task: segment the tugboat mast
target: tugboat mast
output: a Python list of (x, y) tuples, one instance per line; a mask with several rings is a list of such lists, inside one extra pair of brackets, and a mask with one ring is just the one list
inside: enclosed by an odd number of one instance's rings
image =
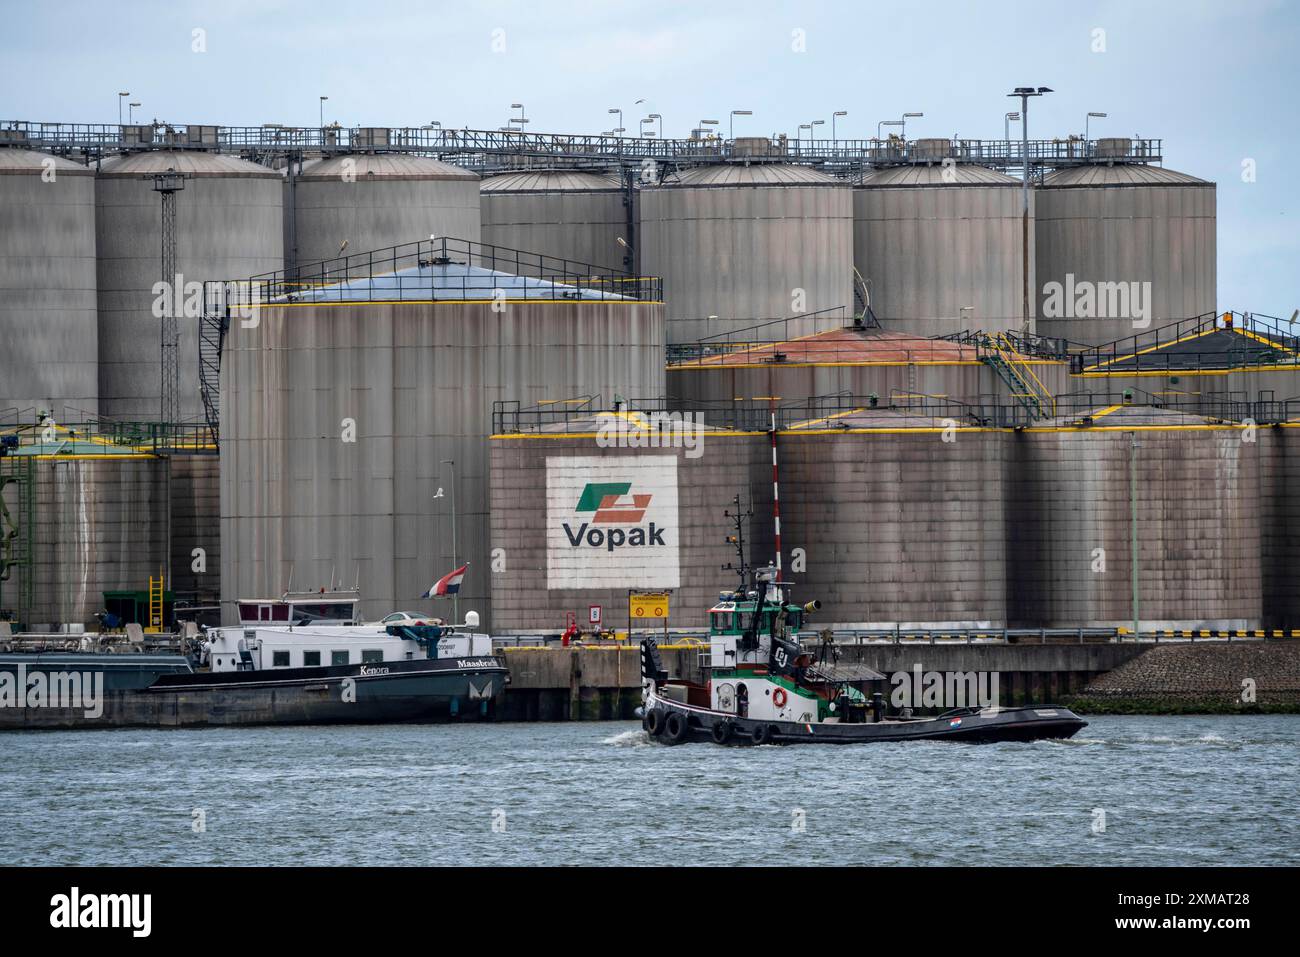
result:
[(740, 592), (743, 596), (748, 589), (749, 583), (749, 567), (746, 560), (744, 541), (744, 522), (752, 516), (753, 512), (752, 503), (745, 511), (741, 512), (741, 501), (738, 493), (733, 499), (735, 510), (734, 514), (730, 511), (724, 511), (724, 516), (731, 519), (735, 529), (735, 534), (727, 536), (728, 543), (735, 546), (738, 558), (738, 564), (730, 563), (722, 566), (723, 570), (734, 570), (740, 578)]

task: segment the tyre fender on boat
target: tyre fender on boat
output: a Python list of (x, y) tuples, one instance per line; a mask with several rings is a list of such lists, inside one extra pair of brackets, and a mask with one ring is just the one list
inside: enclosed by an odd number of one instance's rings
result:
[(645, 730), (652, 736), (657, 736), (664, 730), (664, 713), (662, 709), (658, 708), (653, 708), (648, 711), (644, 720)]
[(685, 715), (677, 711), (670, 711), (663, 721), (663, 735), (670, 743), (678, 743), (686, 737), (688, 730), (688, 722)]
[(788, 694), (784, 688), (778, 687), (773, 691), (773, 704), (779, 709), (784, 707), (788, 700)]
[(728, 719), (724, 719), (713, 726), (711, 730), (712, 741), (718, 744), (726, 744), (730, 739), (733, 732), (733, 723)]
[(763, 724), (757, 724), (750, 733), (754, 745), (762, 745), (770, 743), (772, 737), (773, 729), (771, 725)]

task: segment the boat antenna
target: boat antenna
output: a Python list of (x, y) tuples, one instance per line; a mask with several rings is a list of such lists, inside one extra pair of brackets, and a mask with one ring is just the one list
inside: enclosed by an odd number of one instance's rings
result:
[(727, 536), (726, 541), (735, 547), (737, 555), (737, 562), (722, 566), (723, 570), (732, 570), (738, 574), (741, 583), (740, 592), (744, 593), (749, 582), (749, 567), (746, 560), (744, 533), (744, 524), (753, 514), (752, 500), (746, 509), (742, 510), (740, 496), (738, 493), (733, 499), (734, 513), (729, 510), (724, 510), (724, 516), (731, 519), (734, 529), (734, 533)]

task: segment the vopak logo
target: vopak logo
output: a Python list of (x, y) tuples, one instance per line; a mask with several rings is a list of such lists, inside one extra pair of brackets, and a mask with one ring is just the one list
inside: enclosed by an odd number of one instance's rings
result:
[(652, 499), (649, 493), (631, 493), (631, 482), (613, 482), (609, 483), (586, 483), (574, 511), (580, 515), (591, 513), (591, 520), (582, 522), (576, 530), (567, 522), (562, 523), (570, 545), (576, 547), (583, 544), (596, 548), (603, 547), (611, 552), (622, 546), (642, 547), (648, 545), (664, 545), (663, 530), (652, 521), (647, 527), (602, 529), (591, 527), (595, 525), (638, 525), (643, 519)]

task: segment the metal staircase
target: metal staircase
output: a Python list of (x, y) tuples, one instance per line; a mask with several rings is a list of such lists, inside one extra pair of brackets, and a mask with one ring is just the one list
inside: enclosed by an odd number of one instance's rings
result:
[(1010, 339), (1003, 333), (986, 336), (979, 346), (980, 359), (994, 370), (1007, 385), (1011, 395), (1035, 418), (1049, 418), (1055, 415), (1055, 399), (1034, 372), (1025, 356), (1019, 353)]
[(205, 283), (204, 296), (204, 310), (199, 331), (199, 371), (201, 399), (203, 404), (205, 419), (214, 443), (219, 443), (220, 385), (221, 356), (230, 322), (230, 310), (225, 283)]

